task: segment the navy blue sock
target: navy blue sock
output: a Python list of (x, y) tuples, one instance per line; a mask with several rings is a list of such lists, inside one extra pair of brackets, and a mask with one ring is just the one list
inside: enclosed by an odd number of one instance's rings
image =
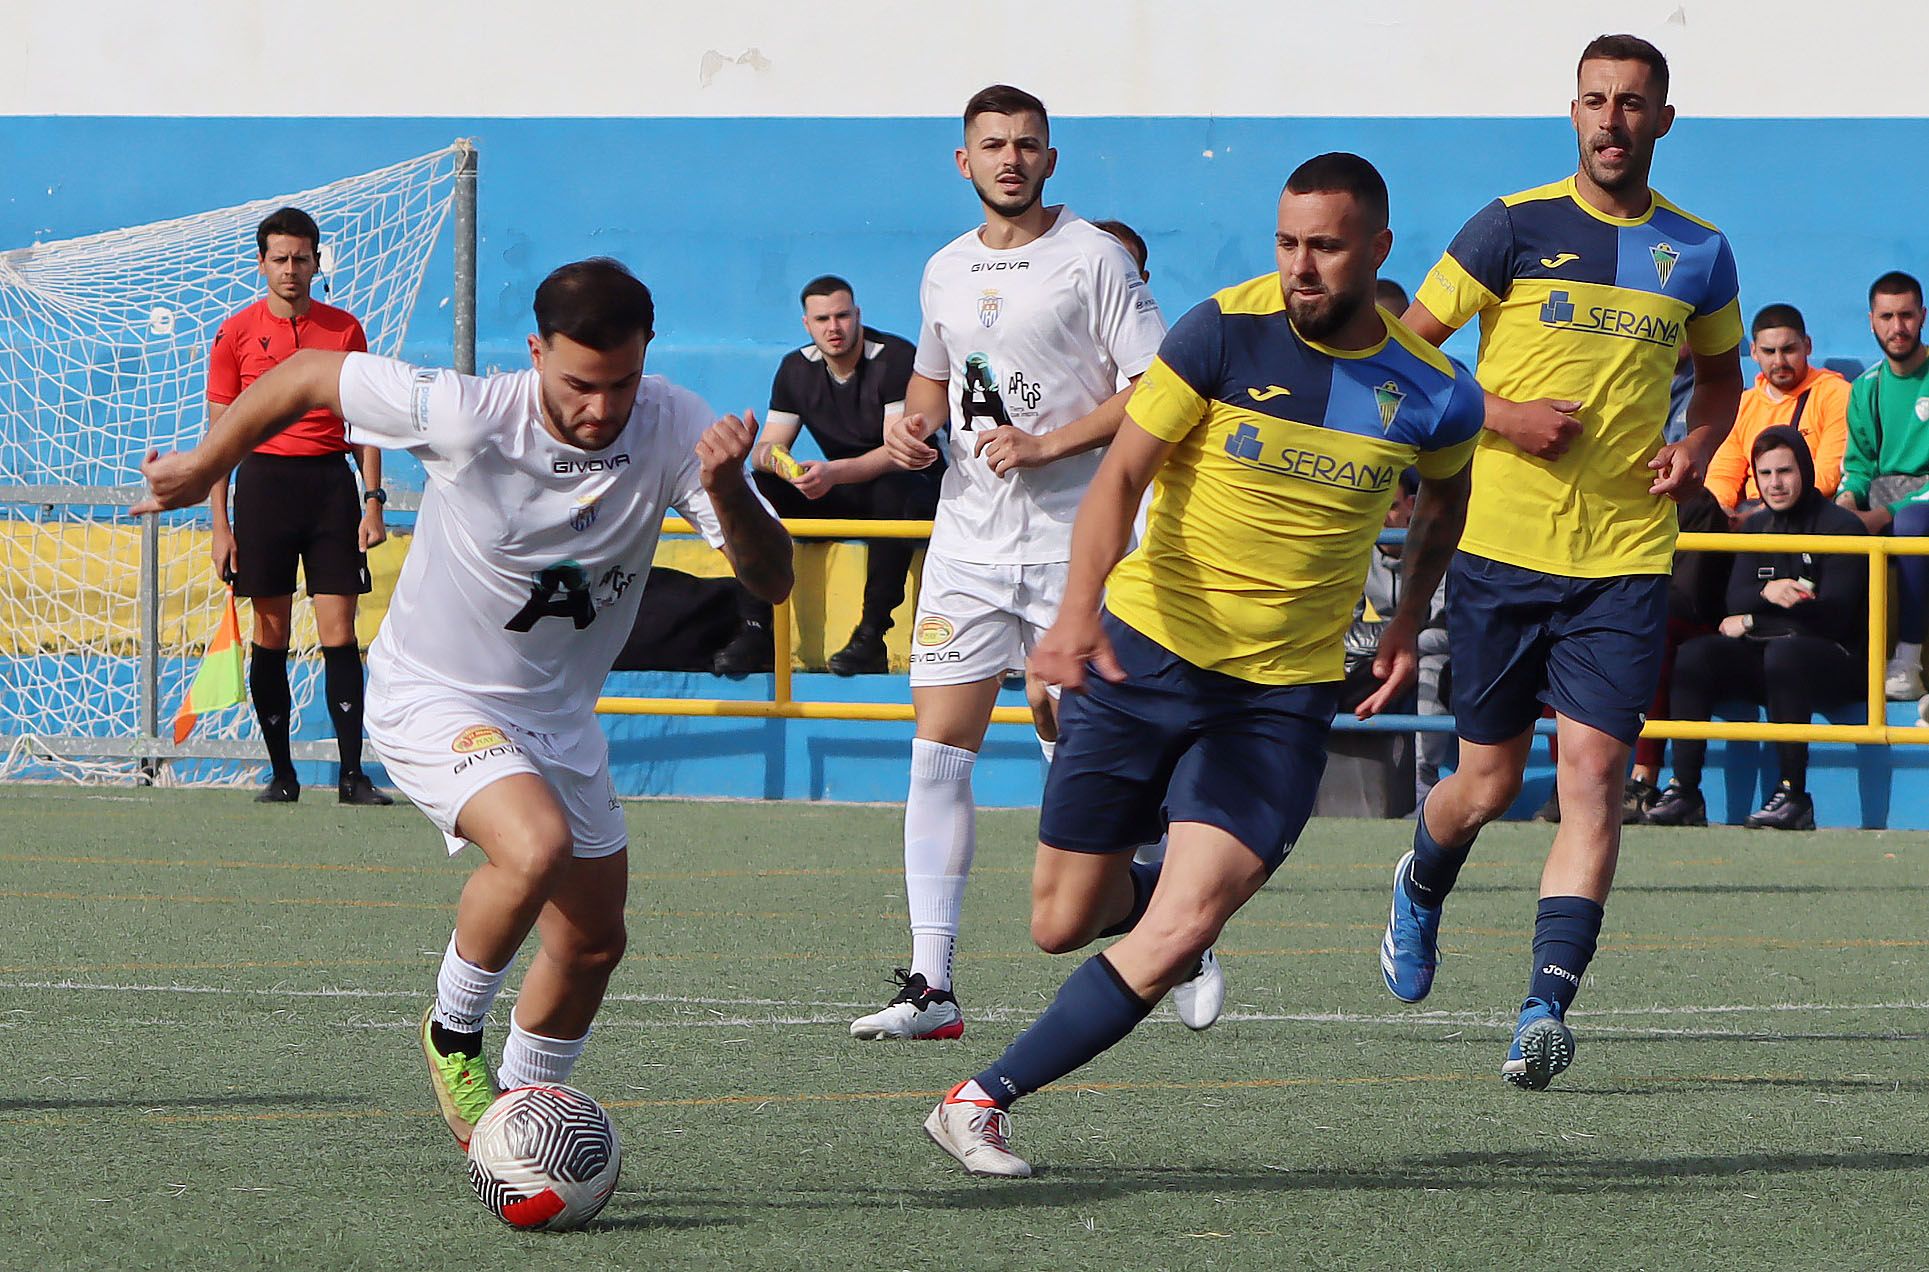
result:
[(1082, 963), (1064, 983), (1047, 1011), (1011, 1044), (998, 1061), (974, 1079), (1001, 1108), (1079, 1068), (1126, 1037), (1154, 1006), (1143, 1001), (1119, 976), (1102, 953)]
[(1414, 835), (1414, 855), (1406, 881), (1413, 901), (1430, 908), (1439, 908), (1454, 887), (1460, 870), (1470, 854), (1478, 833), (1464, 845), (1449, 847), (1441, 844), (1432, 835), (1427, 825), (1424, 801), (1416, 815), (1416, 827)]
[(1102, 930), (1099, 935), (1103, 937), (1119, 936), (1131, 931), (1144, 915), (1162, 870), (1163, 862), (1143, 863), (1135, 861), (1130, 868), (1130, 876), (1134, 890), (1132, 909), (1126, 916), (1116, 923)]
[(1580, 982), (1595, 952), (1604, 915), (1603, 905), (1590, 899), (1574, 896), (1543, 897), (1539, 903), (1533, 944), (1534, 968), (1530, 981), (1529, 996), (1550, 1003), (1563, 1017), (1578, 992)]

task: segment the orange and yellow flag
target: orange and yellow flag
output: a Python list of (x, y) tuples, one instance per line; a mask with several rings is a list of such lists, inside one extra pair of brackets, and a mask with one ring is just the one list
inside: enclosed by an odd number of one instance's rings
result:
[(174, 719), (173, 736), (177, 745), (186, 740), (202, 714), (238, 705), (246, 701), (243, 652), (241, 647), (238, 615), (234, 594), (230, 589), (218, 627), (206, 650), (185, 698)]

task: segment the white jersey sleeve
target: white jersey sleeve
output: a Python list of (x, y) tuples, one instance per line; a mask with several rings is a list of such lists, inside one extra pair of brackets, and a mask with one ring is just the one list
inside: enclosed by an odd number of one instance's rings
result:
[[(701, 483), (701, 463), (695, 451), (697, 442), (716, 417), (705, 401), (694, 392), (673, 387), (665, 407), (669, 435), (682, 450), (681, 458), (672, 481), (670, 501), (675, 512), (689, 522), (711, 548), (722, 548), (724, 541), (721, 524), (709, 495)], [(754, 495), (754, 483), (750, 483)]]
[(931, 263), (927, 262), (920, 281), (920, 300), (921, 320), (914, 359), (913, 370), (916, 375), (944, 383), (951, 373), (951, 357), (938, 325), (938, 304), (933, 288)]
[(1142, 375), (1153, 362), (1166, 331), (1160, 307), (1130, 254), (1116, 239), (1092, 254), (1092, 332), (1094, 343), (1109, 354), (1121, 378), (1130, 379)]
[(443, 369), (421, 368), (392, 358), (353, 352), (344, 359), (338, 387), (350, 443), (412, 451), (430, 472), (446, 478), (459, 471), (494, 440), (494, 421), (505, 404), (491, 400), (515, 389), (513, 381), (501, 377), (482, 379)]

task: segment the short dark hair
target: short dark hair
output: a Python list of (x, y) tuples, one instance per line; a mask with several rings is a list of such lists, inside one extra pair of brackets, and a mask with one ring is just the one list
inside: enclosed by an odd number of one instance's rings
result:
[(1869, 304), (1873, 309), (1875, 298), (1878, 294), (1896, 295), (1905, 294), (1912, 295), (1918, 308), (1922, 305), (1923, 294), (1920, 282), (1910, 274), (1900, 271), (1889, 271), (1876, 279), (1869, 289)]
[(312, 250), (319, 254), (320, 242), (320, 232), (317, 224), (311, 216), (301, 209), (290, 206), (277, 209), (258, 225), (256, 235), (258, 256), (265, 258), (269, 236), (276, 235), (295, 237), (308, 239)]
[(1787, 328), (1806, 338), (1807, 334), (1803, 315), (1794, 305), (1783, 303), (1776, 303), (1765, 306), (1755, 315), (1750, 328), (1751, 337), (1758, 336), (1764, 329)]
[(1376, 303), (1400, 316), (1411, 304), (1409, 295), (1403, 286), (1393, 279), (1382, 277), (1376, 281)]
[(638, 335), (653, 336), (654, 306), (650, 290), (620, 262), (610, 257), (594, 257), (561, 266), (550, 273), (536, 289), (534, 311), (540, 336), (546, 341), (559, 334), (598, 352), (610, 351)]
[(1095, 227), (1104, 231), (1120, 241), (1128, 249), (1143, 271), (1149, 258), (1148, 248), (1144, 239), (1130, 226), (1123, 221), (1112, 219), (1091, 222)]
[(1304, 161), (1289, 175), (1284, 188), (1287, 193), (1302, 194), (1338, 192), (1348, 194), (1367, 212), (1377, 231), (1388, 225), (1388, 192), (1383, 178), (1369, 161), (1351, 152), (1327, 152)]
[(1007, 115), (1034, 113), (1039, 116), (1049, 139), (1049, 115), (1042, 101), (1033, 95), (1010, 85), (994, 84), (976, 92), (966, 104), (963, 115), (963, 123), (967, 131), (973, 119), (980, 115), (993, 113)]
[(833, 274), (824, 274), (816, 277), (806, 283), (800, 293), (800, 305), (815, 296), (828, 296), (840, 291), (850, 293), (854, 297), (854, 290), (850, 283), (841, 277)]
[(1656, 46), (1642, 38), (1629, 34), (1604, 34), (1594, 38), (1584, 49), (1577, 64), (1577, 78), (1581, 67), (1589, 60), (1630, 61), (1642, 63), (1650, 69), (1662, 102), (1667, 100), (1670, 78), (1667, 60)]

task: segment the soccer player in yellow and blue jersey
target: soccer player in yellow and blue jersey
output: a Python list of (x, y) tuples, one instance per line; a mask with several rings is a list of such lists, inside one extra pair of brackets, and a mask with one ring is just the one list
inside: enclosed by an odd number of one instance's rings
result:
[[(1673, 125), (1666, 60), (1649, 42), (1623, 35), (1596, 38), (1582, 54), (1571, 116), (1579, 141), (1579, 171), (1565, 181), (1497, 199), (1470, 219), (1424, 282), (1406, 320), (1436, 345), (1469, 320), (1480, 319), (1479, 379), (1488, 396), (1466, 530), (1449, 576), (1448, 620), (1461, 760), (1457, 771), (1432, 789), (1417, 819), (1414, 850), (1398, 863), (1381, 963), (1388, 990), (1405, 1002), (1421, 1001), (1433, 984), (1441, 907), (1481, 827), (1514, 803), (1543, 702), (1557, 713), (1560, 824), (1542, 876), (1529, 990), (1502, 1073), (1513, 1084), (1538, 1091), (1571, 1062), (1575, 1043), (1563, 1019), (1595, 950), (1618, 854), (1627, 759), (1659, 677), (1676, 521), (1669, 499), (1693, 494), (1735, 416), (1741, 388), (1736, 267), (1719, 230), (1669, 203), (1647, 185), (1655, 142)], [(1662, 445), (1671, 376), (1683, 341), (1693, 353), (1696, 383), (1683, 441)]]
[[(1472, 377), (1373, 303), (1375, 274), (1391, 247), (1385, 184), (1369, 162), (1348, 153), (1311, 158), (1291, 175), (1279, 202), (1275, 273), (1223, 290), (1188, 313), (1166, 336), (1077, 515), (1067, 587), (1058, 620), (1034, 652), (1033, 671), (1064, 689), (1060, 737), (1044, 794), (1033, 886), (1032, 937), (1047, 952), (1069, 952), (1107, 934), (1123, 938), (1073, 972), (1045, 1013), (990, 1068), (953, 1088), (926, 1121), (927, 1134), (974, 1175), (1027, 1176), (1031, 1169), (1007, 1144), (1007, 1106), (1118, 1044), (1168, 991), (1192, 974), (1226, 922), (1283, 861), (1309, 818), (1343, 674), (1343, 637), (1401, 472), (1417, 465), (1423, 479), (1405, 553), (1405, 597), (1383, 637), (1374, 671), (1384, 683), (1356, 710), (1363, 717), (1382, 709), (1414, 681), (1417, 635), (1465, 518), (1468, 468), (1484, 400)], [(1142, 492), (1157, 479), (1143, 543), (1121, 563)], [(1164, 863), (1135, 863), (1133, 849), (1169, 833)]]

